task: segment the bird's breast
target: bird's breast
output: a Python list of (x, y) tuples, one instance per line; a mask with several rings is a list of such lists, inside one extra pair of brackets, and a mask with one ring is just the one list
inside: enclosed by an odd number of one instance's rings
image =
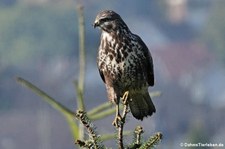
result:
[(142, 55), (139, 51), (138, 53), (139, 46), (138, 48), (134, 41), (132, 41), (128, 38), (115, 38), (109, 35), (110, 34), (104, 34), (103, 32), (99, 49), (98, 58), (98, 64), (99, 68), (107, 78), (108, 78), (114, 82), (118, 82), (124, 84), (122, 85), (128, 86), (130, 85), (141, 78), (142, 78), (140, 61), (139, 59)]

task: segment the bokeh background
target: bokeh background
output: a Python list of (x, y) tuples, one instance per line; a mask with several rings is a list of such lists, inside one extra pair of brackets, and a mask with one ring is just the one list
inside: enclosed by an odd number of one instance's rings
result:
[[(96, 57), (100, 35), (100, 31), (95, 29), (91, 26), (98, 12), (105, 9), (112, 9), (119, 13), (130, 28), (132, 32), (140, 35), (149, 48), (153, 56), (156, 80), (155, 86), (149, 91), (162, 91), (162, 96), (152, 99), (157, 109), (156, 114), (142, 122), (135, 120), (130, 114), (125, 129), (133, 129), (137, 125), (142, 125), (145, 131), (144, 138), (147, 138), (154, 133), (160, 131), (164, 136), (159, 148), (180, 149), (180, 143), (225, 143), (225, 121), (224, 117), (225, 107), (225, 0), (164, 0), (134, 1), (126, 0), (120, 1), (84, 0), (79, 2), (84, 6), (86, 37), (87, 69), (85, 84), (85, 103), (88, 110), (107, 100), (105, 88), (97, 70)], [(71, 149), (76, 148), (68, 126), (63, 116), (30, 91), (17, 84), (15, 78), (19, 76), (29, 80), (75, 112), (77, 106), (75, 100), (76, 96), (73, 81), (78, 78), (78, 27), (76, 9), (78, 2), (72, 0), (0, 0), (0, 149), (60, 149), (64, 148)], [(111, 124), (113, 117), (109, 117), (95, 122), (98, 133), (111, 133), (115, 131)], [(116, 143), (112, 140), (105, 143), (114, 148)], [(125, 141), (130, 141), (129, 136)]]

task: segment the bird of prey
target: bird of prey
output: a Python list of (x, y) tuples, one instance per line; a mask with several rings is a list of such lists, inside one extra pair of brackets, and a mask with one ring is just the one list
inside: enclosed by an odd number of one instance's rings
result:
[(136, 119), (141, 120), (145, 117), (150, 116), (156, 111), (155, 107), (151, 99), (148, 91), (148, 87), (154, 85), (154, 78), (153, 61), (150, 53), (147, 47), (140, 37), (132, 33), (128, 27), (119, 14), (111, 10), (105, 10), (99, 13), (98, 13), (94, 22), (93, 26), (101, 29), (101, 34), (100, 45), (98, 51), (97, 64), (99, 71), (101, 77), (105, 84), (109, 100), (115, 103), (116, 105), (117, 116), (119, 116), (119, 103), (121, 98), (125, 92), (129, 91), (128, 98), (128, 104), (130, 108), (132, 114)]

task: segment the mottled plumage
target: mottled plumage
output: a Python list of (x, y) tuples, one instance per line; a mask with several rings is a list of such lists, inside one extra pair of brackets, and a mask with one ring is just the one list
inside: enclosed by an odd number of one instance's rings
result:
[(151, 55), (147, 47), (140, 37), (134, 34), (130, 31), (128, 27), (119, 15), (113, 11), (109, 10), (106, 10), (99, 13), (96, 18), (94, 23), (94, 27), (99, 27), (102, 31), (100, 44), (98, 53), (97, 62), (98, 67), (100, 75), (106, 86), (108, 96), (109, 100), (114, 102), (117, 104), (119, 103), (119, 99), (123, 96), (124, 92), (129, 91), (129, 97), (128, 103), (132, 113), (134, 117), (141, 120), (145, 117), (152, 115), (156, 111), (154, 105), (151, 100), (150, 96), (148, 92), (148, 86), (154, 86), (154, 78), (153, 63)]

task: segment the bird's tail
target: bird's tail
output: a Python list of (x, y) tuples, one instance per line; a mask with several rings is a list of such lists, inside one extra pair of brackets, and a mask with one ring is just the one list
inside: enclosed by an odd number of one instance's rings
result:
[(129, 98), (128, 103), (132, 114), (135, 118), (139, 120), (143, 120), (144, 117), (150, 116), (155, 112), (156, 112), (155, 106), (154, 105), (148, 92), (149, 91), (142, 92), (144, 91), (138, 92), (137, 91), (133, 93), (131, 92), (129, 92)]

